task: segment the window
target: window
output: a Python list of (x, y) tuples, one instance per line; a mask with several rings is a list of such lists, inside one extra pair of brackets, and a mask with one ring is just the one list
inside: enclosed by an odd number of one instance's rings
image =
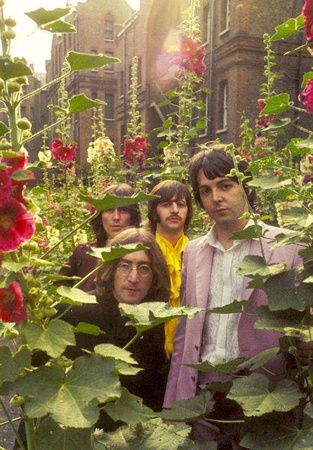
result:
[(219, 130), (225, 130), (227, 129), (228, 97), (228, 84), (226, 80), (225, 80), (220, 83), (219, 90), (219, 106), (218, 119), (219, 117), (218, 126)]
[[(113, 71), (113, 64), (106, 64), (104, 68), (106, 69), (104, 70), (108, 70)], [(109, 51), (107, 51), (106, 50), (105, 55), (109, 57), (114, 57), (114, 56), (113, 52)]]
[(112, 94), (107, 94), (109, 93), (105, 94), (105, 103), (106, 101), (105, 110), (105, 119), (114, 119), (114, 95)]
[(113, 40), (114, 38), (114, 26), (112, 18), (110, 15), (108, 15), (104, 22), (104, 39), (107, 40)]
[(222, 33), (229, 30), (230, 28), (230, 0), (222, 0), (221, 3), (221, 31)]

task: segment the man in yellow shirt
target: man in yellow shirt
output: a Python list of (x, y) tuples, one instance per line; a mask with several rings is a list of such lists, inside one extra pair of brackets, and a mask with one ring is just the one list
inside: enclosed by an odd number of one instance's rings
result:
[[(165, 180), (156, 185), (152, 190), (151, 194), (161, 196), (148, 202), (148, 227), (155, 236), (165, 258), (170, 272), (171, 288), (170, 300), (169, 301), (172, 306), (180, 306), (180, 292), (181, 276), (182, 254), (188, 240), (186, 233), (191, 221), (193, 212), (191, 193), (185, 184), (175, 180)], [(173, 319), (165, 324), (165, 350), (169, 359), (172, 353), (174, 336), (177, 320)]]

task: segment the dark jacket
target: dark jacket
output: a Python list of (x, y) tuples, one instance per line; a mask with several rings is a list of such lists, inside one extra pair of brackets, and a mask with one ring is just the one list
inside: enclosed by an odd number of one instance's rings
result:
[[(144, 404), (156, 411), (161, 411), (165, 390), (169, 364), (166, 357), (164, 349), (164, 325), (160, 325), (149, 330), (142, 334), (128, 349), (138, 364), (144, 370), (133, 376), (120, 376), (121, 384), (125, 387), (133, 394), (142, 398)], [(98, 298), (98, 303), (80, 306), (72, 306), (71, 310), (65, 315), (62, 319), (75, 326), (80, 322), (86, 322), (100, 327), (105, 333), (98, 336), (93, 336), (81, 333), (76, 334), (76, 347), (69, 347), (65, 355), (73, 359), (83, 354), (85, 354), (82, 349), (93, 351), (95, 345), (103, 343), (110, 343), (122, 348), (128, 343), (135, 334), (135, 328), (130, 326), (125, 326), (125, 323), (130, 320), (126, 317), (121, 316), (117, 301), (112, 295), (107, 298)]]
[[(96, 268), (99, 259), (95, 257), (88, 253), (90, 247), (96, 247), (96, 242), (92, 243), (86, 243), (78, 245), (74, 250), (72, 254), (68, 260), (65, 264), (60, 270), (58, 274), (65, 276), (77, 276), (83, 278)], [(95, 273), (89, 277), (80, 285), (78, 287), (85, 292), (89, 292), (95, 289)], [(78, 280), (74, 282), (69, 280), (64, 281), (55, 283), (61, 285), (64, 285), (72, 286), (79, 281)]]

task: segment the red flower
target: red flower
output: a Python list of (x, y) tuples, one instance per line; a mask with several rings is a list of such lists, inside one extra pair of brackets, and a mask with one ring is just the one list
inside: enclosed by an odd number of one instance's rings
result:
[(52, 146), (52, 154), (53, 158), (57, 159), (62, 162), (74, 161), (76, 158), (76, 154), (77, 144), (74, 144), (68, 147), (64, 146), (62, 141), (57, 139), (57, 140), (53, 141)]
[(5, 200), (11, 196), (12, 192), (12, 182), (7, 170), (3, 169), (1, 170), (0, 171), (0, 200), (1, 202)]
[[(25, 170), (26, 162), (26, 155), (22, 152), (18, 152), (9, 156), (6, 156), (1, 159), (1, 163), (5, 164), (7, 167), (5, 170), (6, 174), (10, 177), (11, 191), (10, 196), (21, 200), (25, 200), (22, 194), (25, 186), (29, 181), (35, 180), (33, 172)], [(0, 188), (2, 186), (6, 177), (3, 173), (0, 176)], [(8, 190), (8, 181), (6, 181), (6, 186)], [(18, 177), (16, 176), (18, 171), (23, 171), (18, 174)], [(4, 199), (2, 192), (0, 198)]]
[(11, 322), (20, 323), (27, 318), (27, 314), (25, 309), (23, 305), (23, 297), (22, 292), (18, 283), (15, 281), (9, 286), (8, 290), (4, 288), (0, 289), (0, 319), (4, 322)]
[(138, 135), (133, 139), (129, 138), (124, 140), (124, 151), (127, 163), (132, 166), (136, 162), (139, 167), (143, 167), (145, 157), (147, 150), (147, 144), (146, 139), (142, 136)]
[(305, 88), (304, 89), (298, 96), (298, 100), (305, 105), (306, 109), (309, 114), (313, 114), (313, 79), (310, 79), (307, 83)]
[(204, 62), (205, 54), (201, 46), (201, 42), (195, 40), (191, 38), (184, 34), (179, 34), (179, 50), (176, 57), (175, 56), (174, 62), (179, 68), (179, 75), (183, 75), (186, 70), (193, 73), (199, 77), (202, 77), (206, 69)]
[(302, 8), (302, 14), (304, 18), (304, 23), (305, 27), (304, 32), (306, 39), (309, 43), (313, 40), (313, 1), (311, 0), (305, 0), (305, 2)]
[(22, 152), (16, 152), (16, 153), (10, 156), (6, 156), (2, 158), (1, 162), (8, 166), (8, 171), (9, 175), (11, 175), (17, 170), (22, 170), (25, 168), (26, 162), (26, 155)]
[(9, 251), (17, 249), (21, 243), (31, 238), (35, 231), (34, 220), (33, 216), (28, 212), (24, 205), (14, 198), (9, 198), (0, 205), (0, 251)]

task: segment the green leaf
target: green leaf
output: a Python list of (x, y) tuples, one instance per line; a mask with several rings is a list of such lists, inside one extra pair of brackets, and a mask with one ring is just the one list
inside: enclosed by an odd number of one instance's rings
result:
[(66, 59), (69, 64), (72, 71), (87, 70), (98, 69), (103, 67), (106, 65), (121, 62), (118, 58), (101, 54), (93, 55), (95, 54), (89, 54), (70, 51), (67, 56)]
[(5, 81), (7, 81), (13, 78), (21, 77), (25, 76), (29, 76), (34, 75), (32, 71), (24, 62), (20, 61), (14, 61), (14, 62), (8, 57), (1, 57), (0, 60), (0, 78)]
[(119, 306), (122, 315), (127, 316), (131, 319), (132, 325), (136, 328), (137, 332), (143, 332), (155, 326), (166, 322), (170, 319), (185, 316), (192, 318), (199, 312), (205, 310), (201, 308), (185, 306), (181, 307), (171, 307), (168, 303), (160, 302), (144, 302), (144, 303), (133, 305), (120, 303)]
[(80, 94), (73, 96), (69, 101), (69, 106), (68, 113), (70, 114), (74, 114), (82, 112), (90, 109), (100, 107), (98, 106), (104, 105), (104, 102), (99, 100), (94, 100), (89, 98), (84, 95), (86, 94)]
[(99, 354), (104, 357), (108, 357), (113, 358), (116, 360), (119, 360), (124, 362), (128, 364), (138, 364), (136, 360), (132, 357), (130, 352), (114, 345), (112, 344), (100, 344), (96, 346), (95, 345), (94, 352), (98, 354)]
[[(95, 447), (98, 449), (138, 450), (159, 449), (165, 450), (182, 449), (186, 448), (187, 450), (197, 449), (197, 443), (195, 443), (188, 438), (191, 429), (188, 425), (182, 424), (164, 424), (160, 418), (154, 419), (139, 425), (121, 427), (116, 431), (112, 433), (106, 433), (96, 439), (96, 442), (103, 445), (105, 447)], [(206, 450), (216, 450), (216, 443), (213, 443), (213, 447), (206, 443)]]
[(306, 306), (312, 306), (312, 287), (303, 283), (299, 285), (295, 285), (295, 274), (294, 269), (283, 273), (272, 276), (263, 284), (262, 289), (267, 293), (270, 311), (293, 309), (301, 311), (305, 309)]
[(143, 423), (155, 417), (156, 413), (152, 410), (142, 404), (142, 399), (132, 394), (126, 389), (122, 387), (122, 393), (120, 398), (114, 403), (110, 403), (105, 406), (104, 409), (111, 418), (115, 421), (121, 420), (129, 425), (135, 425), (139, 423)]
[(48, 31), (54, 33), (76, 33), (76, 29), (74, 25), (70, 23), (66, 22), (62, 20), (58, 20), (53, 22), (52, 22), (42, 26), (41, 29), (45, 31)]
[(105, 262), (111, 261), (122, 257), (128, 254), (138, 251), (147, 249), (148, 248), (141, 244), (126, 244), (122, 245), (118, 245), (110, 247), (97, 248), (93, 247), (90, 248), (88, 253), (100, 259)]
[(283, 93), (266, 99), (266, 105), (261, 112), (261, 114), (278, 114), (283, 112), (289, 109), (290, 107), (290, 95), (286, 93)]
[(227, 397), (232, 400), (236, 401), (243, 409), (245, 415), (249, 417), (252, 416), (258, 416), (275, 411), (281, 411), (285, 412), (289, 411), (298, 405), (300, 400), (303, 396), (296, 383), (290, 380), (283, 380), (276, 385), (273, 391), (269, 392), (269, 381), (267, 377), (257, 373), (253, 373), (252, 375), (233, 380), (233, 384)]
[(86, 293), (80, 289), (67, 286), (61, 286), (57, 288), (56, 292), (61, 296), (66, 298), (67, 299), (66, 303), (77, 305), (95, 303), (97, 303), (96, 296), (89, 294)]
[(157, 414), (166, 421), (185, 422), (196, 420), (200, 420), (205, 418), (207, 414), (208, 408), (213, 402), (213, 396), (211, 392), (207, 390), (205, 390), (198, 395), (188, 399), (184, 400), (178, 400), (174, 401), (170, 410), (164, 410), (160, 413)]
[(301, 87), (304, 88), (305, 88), (306, 85), (309, 80), (313, 79), (313, 72), (306, 72), (303, 77)]
[(304, 323), (305, 313), (294, 310), (278, 311), (272, 311), (266, 306), (262, 306), (257, 309), (257, 313), (259, 318), (255, 324), (255, 329), (261, 329), (274, 330), (279, 332), (287, 336), (294, 336), (301, 337), (302, 340), (307, 340), (304, 338), (306, 331), (307, 333), (308, 327)]
[(313, 223), (313, 214), (311, 214), (306, 210), (304, 208), (296, 207), (292, 207), (281, 211), (281, 215), (286, 226), (289, 226), (296, 225), (301, 228), (309, 228)]
[(231, 239), (236, 240), (251, 239), (255, 238), (259, 238), (262, 233), (261, 234), (262, 228), (262, 227), (258, 225), (251, 225), (241, 231), (233, 233), (233, 236), (232, 234)]
[(247, 306), (247, 301), (245, 300), (240, 301), (234, 300), (233, 302), (224, 306), (210, 309), (210, 313), (228, 314), (237, 313), (241, 313), (244, 311), (246, 304)]
[(97, 403), (102, 403), (119, 398), (121, 390), (118, 378), (114, 371), (114, 361), (102, 358), (96, 355), (77, 358), (71, 369), (66, 372), (63, 368), (56, 366), (45, 366), (33, 371), (15, 383), (16, 392), (25, 397), (24, 409), (29, 418), (36, 418), (51, 414), (52, 419), (65, 427), (78, 428), (88, 428), (95, 424), (99, 415)]
[(261, 367), (262, 367), (269, 361), (276, 356), (279, 351), (279, 347), (273, 347), (275, 348), (268, 349), (245, 361), (241, 364), (238, 367), (239, 370), (247, 369), (247, 368), (252, 371), (254, 371)]
[(287, 118), (279, 119), (281, 118), (276, 118), (272, 120), (266, 128), (264, 128), (264, 131), (276, 130), (277, 129), (283, 128), (297, 121), (299, 119), (298, 117), (294, 119)]
[(247, 183), (249, 187), (258, 188), (266, 190), (277, 189), (282, 187), (291, 185), (292, 183), (291, 179), (287, 178), (288, 179), (281, 180), (277, 177), (272, 175), (263, 175), (265, 176), (258, 177), (254, 177), (252, 181), (250, 181)]
[(71, 325), (63, 321), (57, 319), (55, 320), (51, 320), (46, 328), (44, 328), (38, 324), (34, 323), (27, 324), (23, 329), (24, 336), (31, 350), (42, 350), (52, 357), (59, 357), (65, 350), (67, 345), (75, 345), (75, 339), (73, 330)]
[(236, 359), (224, 362), (222, 361), (217, 361), (213, 363), (208, 362), (210, 361), (205, 361), (200, 363), (194, 364), (186, 364), (186, 366), (194, 368), (202, 372), (206, 373), (224, 375), (232, 375), (234, 370), (245, 360), (243, 358), (239, 358), (237, 359)]
[(45, 10), (44, 8), (40, 8), (34, 11), (29, 12), (25, 13), (28, 17), (32, 19), (37, 25), (39, 27), (46, 24), (53, 22), (71, 13), (72, 9), (73, 8), (67, 7), (69, 8), (57, 8), (53, 10), (49, 11)]
[(35, 445), (38, 450), (75, 450), (79, 449), (88, 450), (93, 450), (94, 448), (91, 443), (91, 429), (67, 428), (61, 427), (49, 417), (41, 421), (35, 436)]
[(19, 350), (15, 353), (11, 352), (8, 346), (0, 345), (0, 386), (5, 382), (12, 382), (16, 380), (24, 371), (25, 367), (30, 367), (31, 363), (31, 353), (26, 346), (20, 346)]
[(101, 199), (96, 199), (86, 195), (82, 194), (79, 195), (79, 199), (95, 207), (99, 212), (110, 209), (118, 208), (135, 204), (142, 202), (146, 202), (160, 197), (158, 196), (147, 194), (141, 191), (139, 193), (130, 197), (126, 197), (116, 196), (112, 194), (108, 193), (104, 195)]
[(104, 334), (100, 327), (93, 325), (89, 323), (81, 322), (79, 322), (77, 326), (75, 328), (75, 333), (82, 333), (89, 334), (95, 336), (99, 336), (100, 334)]
[(263, 257), (255, 255), (248, 255), (239, 263), (233, 266), (238, 268), (237, 273), (238, 275), (245, 276), (252, 278), (266, 278), (282, 272), (286, 269), (286, 264), (284, 263), (271, 264), (267, 264)]
[(276, 27), (275, 28), (276, 33), (271, 37), (271, 41), (277, 41), (275, 40), (285, 39), (293, 34), (304, 26), (304, 20), (302, 14), (296, 18), (291, 18), (285, 22)]
[(0, 121), (0, 135), (1, 137), (6, 135), (10, 130), (4, 122)]

